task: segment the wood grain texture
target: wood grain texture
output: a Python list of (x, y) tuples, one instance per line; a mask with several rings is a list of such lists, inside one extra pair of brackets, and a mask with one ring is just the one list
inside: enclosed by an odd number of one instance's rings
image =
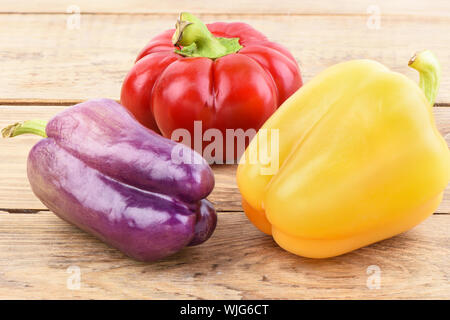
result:
[[(137, 54), (152, 37), (174, 25), (177, 15), (82, 15), (80, 19), (80, 29), (67, 29), (67, 21), (70, 17), (63, 14), (2, 14), (0, 18), (0, 40), (2, 47), (0, 54), (0, 67), (2, 74), (0, 81), (0, 103), (35, 100), (44, 102), (48, 99), (55, 101), (80, 100), (97, 97), (119, 98), (121, 85)], [(211, 15), (200, 14), (200, 18), (207, 22), (218, 21), (244, 21), (266, 34), (269, 38), (286, 46), (298, 60), (305, 82), (332, 64), (352, 59), (368, 58), (377, 60), (396, 71), (401, 72), (417, 82), (417, 72), (407, 67), (407, 62), (413, 52), (427, 48), (434, 51), (442, 62), (443, 72), (440, 92), (437, 99), (437, 103), (450, 103), (450, 63), (450, 35), (448, 31), (450, 17), (396, 16), (381, 16), (381, 29), (377, 30), (367, 28), (367, 16), (299, 16)]]
[[(32, 193), (26, 177), (26, 156), (39, 137), (22, 136), (9, 140), (0, 138), (0, 299), (73, 299), (208, 299), (305, 299), (310, 298), (331, 299), (450, 299), (450, 244), (449, 240), (450, 212), (450, 186), (446, 191), (437, 213), (415, 228), (403, 234), (342, 256), (323, 260), (311, 260), (292, 255), (279, 248), (270, 237), (263, 234), (250, 224), (241, 210), (240, 197), (235, 180), (236, 166), (213, 166), (217, 184), (210, 198), (219, 212), (218, 227), (211, 239), (201, 246), (188, 248), (162, 261), (147, 264), (134, 261), (87, 234), (61, 220), (47, 210)], [(67, 106), (94, 97), (119, 98), (121, 82), (132, 65), (137, 54), (150, 38), (173, 26), (179, 11), (192, 11), (206, 22), (221, 21), (245, 21), (266, 34), (270, 39), (286, 46), (298, 60), (305, 82), (332, 64), (347, 60), (361, 58), (375, 59), (417, 81), (417, 73), (406, 65), (411, 54), (417, 50), (428, 49), (435, 51), (443, 66), (441, 89), (437, 101), (442, 107), (433, 108), (437, 126), (450, 145), (450, 21), (448, 0), (381, 0), (303, 1), (241, 0), (216, 1), (204, 0), (127, 0), (40, 0), (2, 0), (0, 7), (0, 71), (0, 127), (19, 121), (36, 118), (48, 119)], [(366, 285), (370, 264), (381, 268), (381, 289), (369, 290)], [(68, 290), (69, 266), (78, 266), (81, 271), (81, 290)], [(368, 28), (368, 18), (380, 9), (380, 29)], [(78, 8), (81, 12), (79, 28), (72, 29), (67, 26)]]
[[(133, 261), (85, 233), (61, 220), (48, 211), (35, 214), (14, 214), (0, 213), (0, 299), (54, 298), (61, 299), (73, 298), (134, 299), (272, 299), (276, 298), (297, 299), (315, 298), (356, 299), (388, 299), (399, 298), (450, 299), (450, 285), (448, 281), (450, 266), (449, 226), (450, 215), (434, 215), (409, 232), (342, 256), (323, 260), (306, 259), (288, 253), (278, 247), (270, 237), (263, 234), (253, 227), (241, 212), (219, 213), (218, 227), (212, 238), (202, 245), (188, 248), (162, 261), (148, 264)], [(381, 289), (368, 290), (366, 283), (369, 275), (365, 272), (370, 265), (377, 265), (381, 270)], [(66, 284), (70, 275), (66, 269), (71, 266), (78, 266), (81, 272), (81, 290), (68, 290)]]
[(369, 6), (378, 5), (382, 14), (419, 15), (430, 15), (434, 16), (447, 14), (448, 4), (447, 0), (433, 0), (429, 1), (411, 0), (398, 0), (394, 1), (388, 0), (346, 0), (334, 1), (300, 0), (289, 0), (277, 1), (275, 6), (273, 0), (229, 0), (225, 1), (195, 0), (186, 1), (180, 0), (126, 0), (98, 0), (94, 1), (88, 0), (42, 0), (38, 1), (20, 0), (2, 0), (1, 12), (23, 12), (34, 13), (45, 12), (60, 13), (71, 12), (70, 6), (77, 5), (83, 13), (148, 13), (153, 14), (176, 13), (183, 11), (188, 11), (194, 13), (223, 13), (265, 15), (270, 14), (285, 14), (294, 15), (317, 14), (357, 14), (366, 15)]
[[(0, 159), (0, 209), (8, 210), (11, 209), (25, 209), (42, 210), (47, 209), (43, 205), (33, 194), (29, 186), (26, 174), (26, 158), (31, 147), (41, 138), (36, 136), (27, 135), (17, 137), (13, 139), (0, 139), (0, 148), (2, 155)], [(238, 211), (242, 210), (241, 203), (241, 197), (237, 188), (235, 178), (236, 165), (214, 165), (213, 169), (216, 181), (215, 187), (209, 198), (214, 204), (218, 211)], [(49, 119), (54, 115), (65, 108), (64, 106), (0, 106), (0, 128), (19, 121), (23, 121), (29, 119)], [(448, 144), (450, 145), (450, 108), (446, 107), (435, 107), (433, 109), (438, 129), (445, 137)], [(450, 186), (448, 186), (443, 200), (436, 213), (450, 213)]]

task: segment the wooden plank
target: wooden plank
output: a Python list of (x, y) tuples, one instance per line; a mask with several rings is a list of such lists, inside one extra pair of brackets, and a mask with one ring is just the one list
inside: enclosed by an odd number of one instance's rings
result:
[[(241, 212), (219, 214), (218, 227), (210, 240), (200, 246), (187, 248), (163, 261), (152, 263), (139, 263), (128, 258), (85, 233), (61, 220), (48, 211), (35, 214), (0, 214), (0, 299), (59, 299), (71, 298), (134, 299), (284, 299), (399, 299), (450, 299), (450, 285), (448, 281), (450, 266), (449, 228), (450, 215), (434, 215), (409, 232), (342, 256), (323, 260), (315, 260), (298, 257), (280, 249), (269, 236), (264, 235), (251, 225)], [(379, 266), (381, 273), (380, 289), (369, 290), (367, 268), (374, 265)], [(80, 290), (68, 290), (67, 283), (72, 274), (67, 271), (69, 267), (80, 269)]]
[[(2, 73), (0, 80), (0, 103), (36, 100), (46, 102), (48, 98), (52, 101), (82, 100), (94, 97), (106, 97), (119, 99), (121, 83), (131, 66), (137, 54), (150, 38), (173, 26), (177, 15), (82, 15), (80, 19), (80, 29), (67, 29), (67, 20), (71, 17), (63, 14), (9, 14), (1, 16), (0, 40), (2, 47), (0, 54), (0, 66)], [(263, 32), (271, 39), (285, 45), (299, 61), (305, 82), (327, 67), (342, 61), (359, 58), (375, 59), (417, 81), (417, 73), (407, 67), (407, 61), (415, 50), (432, 49), (442, 62), (443, 69), (441, 87), (437, 102), (450, 104), (450, 64), (444, 62), (450, 61), (450, 48), (449, 17), (395, 16), (382, 16), (380, 30), (368, 29), (366, 16), (276, 16), (228, 15), (199, 15), (205, 21), (244, 21)]]
[(181, 11), (186, 11), (198, 13), (269, 14), (287, 14), (291, 15), (320, 14), (367, 14), (367, 10), (374, 4), (378, 5), (382, 14), (399, 14), (404, 15), (408, 14), (427, 15), (447, 15), (448, 2), (444, 0), (423, 1), (417, 0), (399, 0), (395, 1), (385, 0), (343, 0), (339, 1), (291, 0), (278, 1), (275, 6), (273, 0), (232, 0), (223, 1), (195, 0), (186, 1), (178, 0), (168, 0), (164, 1), (152, 0), (100, 0), (95, 1), (85, 0), (42, 0), (38, 1), (16, 0), (2, 0), (1, 12), (41, 12), (64, 13), (71, 10), (70, 6), (76, 5), (80, 8), (81, 12), (98, 13), (177, 13)]
[[(27, 155), (32, 146), (41, 138), (28, 135), (26, 136), (20, 136), (13, 139), (0, 139), (0, 148), (1, 152), (0, 167), (0, 208), (7, 209), (26, 209), (43, 210), (45, 208), (33, 194), (29, 186), (26, 175), (26, 161)], [(218, 211), (238, 211), (242, 210), (241, 203), (241, 198), (235, 182), (236, 165), (215, 165), (213, 168), (215, 174), (216, 182), (214, 190), (209, 198), (214, 204)], [(9, 124), (30, 119), (49, 119), (55, 114), (65, 108), (64, 106), (0, 106), (0, 129)], [(436, 107), (433, 109), (438, 129), (446, 138), (447, 143), (450, 145), (450, 108), (446, 107)], [(445, 192), (444, 199), (436, 212), (439, 213), (450, 213), (450, 186), (448, 186)]]

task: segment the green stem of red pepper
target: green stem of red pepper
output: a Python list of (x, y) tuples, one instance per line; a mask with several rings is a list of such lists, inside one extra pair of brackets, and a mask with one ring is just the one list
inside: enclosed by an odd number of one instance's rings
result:
[(415, 54), (410, 60), (408, 64), (411, 67), (415, 69), (419, 72), (420, 79), (419, 80), (419, 84), (429, 102), (433, 106), (437, 95), (439, 90), (441, 73), (441, 67), (438, 60), (432, 52), (427, 50)]
[(175, 52), (181, 55), (189, 57), (205, 57), (215, 59), (239, 51), (242, 47), (239, 43), (239, 38), (228, 38), (216, 37), (211, 33), (203, 22), (193, 15), (189, 13), (181, 13), (176, 24), (176, 30), (172, 38), (172, 43), (177, 47), (182, 47), (174, 50)]
[(9, 138), (17, 136), (23, 134), (33, 134), (41, 136), (45, 138), (47, 137), (45, 129), (48, 121), (40, 120), (29, 120), (22, 122), (13, 124), (2, 129), (1, 131), (4, 138)]

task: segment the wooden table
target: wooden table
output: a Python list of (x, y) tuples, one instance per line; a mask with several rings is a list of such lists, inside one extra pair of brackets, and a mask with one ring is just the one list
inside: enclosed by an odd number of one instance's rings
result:
[[(450, 192), (447, 188), (444, 200), (434, 215), (409, 232), (342, 256), (324, 260), (312, 260), (295, 256), (284, 251), (249, 223), (243, 214), (235, 181), (235, 166), (215, 166), (216, 187), (210, 198), (218, 210), (219, 220), (216, 232), (208, 242), (200, 246), (186, 249), (160, 262), (147, 264), (136, 262), (56, 217), (43, 206), (32, 193), (26, 178), (26, 155), (38, 138), (26, 135), (11, 140), (0, 140), (0, 298), (142, 298), (146, 299), (183, 298), (212, 298), (239, 299), (284, 298), (296, 299), (315, 298), (450, 298), (449, 269)], [(443, 64), (442, 84), (434, 112), (439, 129), (450, 142), (450, 4), (447, 0), (353, 1), (276, 1), (183, 1), (135, 0), (122, 1), (58, 0), (27, 1), (23, 0), (2, 0), (0, 7), (0, 127), (21, 120), (36, 118), (48, 119), (67, 106), (92, 97), (119, 98), (121, 82), (139, 50), (157, 33), (173, 26), (179, 10), (191, 11), (207, 22), (218, 21), (245, 21), (290, 49), (300, 64), (305, 82), (333, 63), (356, 58), (375, 59), (417, 81), (417, 74), (406, 66), (413, 51), (427, 48), (435, 52)], [(379, 267), (381, 280), (380, 289), (369, 289), (370, 278), (372, 265)], [(74, 269), (81, 272), (80, 290), (68, 286)]]

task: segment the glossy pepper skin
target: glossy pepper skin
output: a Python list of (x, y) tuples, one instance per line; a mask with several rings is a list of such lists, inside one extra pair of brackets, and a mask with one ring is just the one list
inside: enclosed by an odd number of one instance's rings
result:
[[(432, 112), (432, 105), (437, 92), (439, 77), (438, 61), (428, 50), (410, 61), (410, 65), (420, 71), (422, 91), (413, 81), (402, 75), (391, 71), (380, 63), (368, 60), (356, 60), (335, 65), (324, 71), (309, 82), (283, 104), (261, 129), (279, 129), (279, 169), (272, 175), (261, 175), (262, 162), (249, 163), (249, 156), (257, 153), (258, 135), (253, 139), (242, 159), (237, 171), (237, 182), (243, 198), (243, 207), (250, 221), (262, 231), (273, 236), (274, 240), (283, 248), (297, 255), (314, 258), (324, 258), (340, 255), (409, 230), (433, 213), (440, 203), (450, 175), (450, 156), (447, 144), (436, 128)], [(272, 148), (275, 142), (263, 139)]]
[[(46, 126), (46, 138), (38, 142), (29, 153), (27, 171), (30, 184), (35, 195), (52, 211), (61, 218), (75, 225), (137, 260), (151, 261), (163, 258), (180, 250), (186, 246), (200, 244), (210, 237), (216, 225), (216, 213), (211, 203), (204, 198), (213, 190), (214, 178), (211, 169), (200, 155), (186, 147), (164, 138), (140, 125), (127, 110), (113, 100), (100, 99), (85, 102), (69, 108), (56, 115)], [(171, 151), (176, 146), (192, 157), (192, 164), (176, 164), (172, 162)]]
[[(176, 29), (168, 30), (152, 39), (137, 57), (136, 63), (124, 80), (121, 93), (121, 103), (132, 112), (141, 123), (166, 137), (171, 138), (173, 131), (180, 128), (187, 129), (194, 137), (194, 121), (201, 121), (203, 132), (211, 128), (219, 129), (225, 138), (225, 129), (258, 129), (283, 102), (303, 84), (296, 60), (284, 47), (270, 41), (262, 34), (245, 23), (216, 23), (208, 24), (206, 29), (200, 20), (187, 13), (182, 13)], [(184, 52), (175, 49), (172, 39), (176, 31), (183, 35), (173, 40), (180, 48), (189, 44), (206, 49), (198, 52)], [(242, 47), (226, 48), (221, 52), (215, 37), (239, 40), (233, 45)], [(179, 23), (189, 23), (180, 31)], [(205, 28), (197, 32), (196, 26)], [(208, 34), (202, 34), (211, 32), (214, 37), (210, 38)], [(208, 40), (203, 41), (206, 36)]]

